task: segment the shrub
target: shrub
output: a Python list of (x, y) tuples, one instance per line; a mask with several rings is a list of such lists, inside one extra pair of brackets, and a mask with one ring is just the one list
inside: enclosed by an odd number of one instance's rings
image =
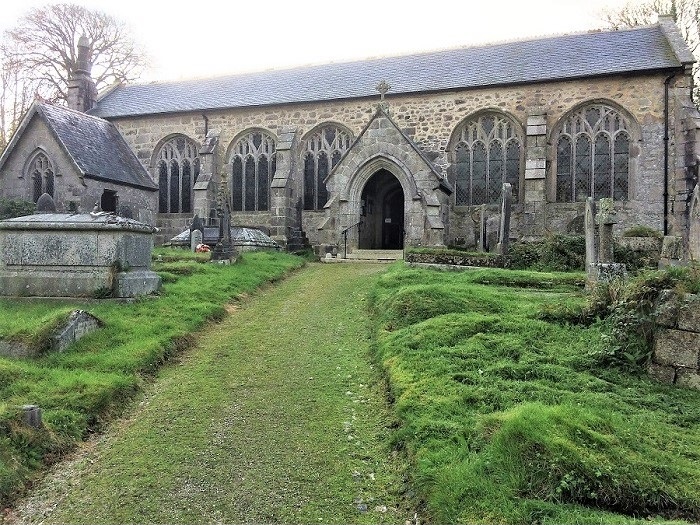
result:
[(650, 227), (641, 225), (637, 225), (630, 228), (624, 231), (622, 235), (624, 237), (651, 237), (659, 239), (662, 238), (662, 234), (658, 231)]
[(511, 268), (518, 269), (528, 269), (542, 271), (584, 271), (585, 259), (585, 237), (578, 235), (562, 235), (558, 234), (549, 236), (540, 241), (513, 243), (508, 254)]
[(603, 318), (606, 326), (604, 337), (605, 346), (592, 352), (603, 364), (610, 364), (632, 369), (643, 367), (648, 363), (653, 351), (653, 343), (656, 326), (654, 311), (660, 294), (663, 290), (674, 289), (680, 294), (687, 292), (697, 292), (700, 288), (700, 280), (696, 270), (688, 268), (675, 268), (663, 271), (644, 271), (628, 281), (617, 279), (599, 283), (590, 295), (587, 316)]
[(32, 214), (35, 210), (35, 206), (32, 202), (16, 199), (6, 199), (0, 198), (0, 220), (3, 220)]

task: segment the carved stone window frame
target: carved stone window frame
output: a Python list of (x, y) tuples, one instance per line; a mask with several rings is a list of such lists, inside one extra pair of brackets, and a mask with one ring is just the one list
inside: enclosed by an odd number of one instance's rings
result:
[[(523, 126), (514, 116), (495, 108), (488, 108), (467, 116), (456, 125), (448, 145), (448, 156), (450, 163), (449, 176), (454, 188), (453, 204), (458, 207), (468, 207), (482, 204), (493, 205), (499, 202), (502, 184), (509, 181), (513, 188), (513, 203), (520, 202), (523, 185), (524, 173), (525, 137)], [(480, 199), (473, 190), (477, 186), (474, 169), (476, 159), (478, 167), (483, 162), (484, 187), (485, 197)]]
[[(577, 192), (576, 186), (577, 174), (577, 152), (583, 152), (586, 140), (589, 144), (590, 162), (586, 161), (590, 170), (590, 186), (595, 200), (605, 197), (621, 202), (630, 200), (634, 194), (641, 130), (637, 121), (628, 110), (612, 101), (605, 99), (595, 99), (577, 104), (560, 118), (552, 129), (548, 143), (550, 149), (551, 167), (548, 179), (548, 201), (556, 203), (584, 202), (591, 192)], [(620, 144), (619, 139), (626, 136), (627, 158), (626, 189), (624, 198), (615, 198), (615, 174), (616, 164), (622, 159), (616, 158), (616, 152), (621, 153), (615, 148)], [(569, 143), (571, 154), (571, 198), (567, 200), (561, 198), (563, 189), (560, 185), (560, 168), (561, 154), (559, 149), (566, 139)], [(601, 169), (595, 160), (603, 142), (599, 138), (604, 138), (608, 144), (606, 152), (610, 160), (610, 180), (606, 183), (610, 191), (602, 194), (596, 193), (596, 185), (601, 189), (601, 181), (596, 182), (596, 168)], [(597, 118), (592, 117), (594, 111), (600, 112)], [(577, 150), (577, 144), (582, 145)]]
[(57, 173), (53, 162), (50, 155), (42, 148), (37, 148), (28, 158), (22, 173), (24, 178), (28, 181), (29, 187), (29, 193), (32, 197), (32, 202), (36, 202), (43, 193), (47, 193), (53, 198), (55, 198), (55, 189)]
[(164, 138), (155, 149), (152, 161), (154, 179), (158, 182), (159, 190), (159, 196), (158, 213), (192, 213), (194, 206), (194, 185), (199, 175), (201, 167), (201, 160), (199, 156), (199, 144), (185, 134), (174, 134)]
[(302, 209), (306, 211), (314, 211), (323, 210), (328, 198), (328, 192), (324, 181), (330, 172), (350, 148), (355, 140), (354, 134), (344, 125), (334, 122), (325, 122), (313, 128), (302, 139), (301, 167), (302, 187)]
[(266, 212), (270, 210), (271, 194), (271, 184), (274, 177), (276, 166), (276, 151), (277, 137), (269, 131), (261, 128), (249, 128), (237, 135), (232, 141), (228, 149), (226, 169), (229, 174), (232, 205), (232, 212)]

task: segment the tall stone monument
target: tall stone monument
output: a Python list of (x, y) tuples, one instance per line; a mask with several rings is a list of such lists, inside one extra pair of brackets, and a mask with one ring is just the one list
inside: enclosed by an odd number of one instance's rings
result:
[(505, 255), (508, 253), (510, 232), (510, 225), (512, 198), (512, 187), (510, 183), (504, 183), (502, 187), (501, 197), (499, 235), (498, 237), (497, 252), (501, 255)]
[(237, 254), (232, 242), (231, 231), (231, 211), (227, 177), (223, 173), (217, 197), (217, 213), (219, 220), (219, 235), (217, 244), (212, 251), (211, 260), (223, 263), (228, 263), (236, 259)]

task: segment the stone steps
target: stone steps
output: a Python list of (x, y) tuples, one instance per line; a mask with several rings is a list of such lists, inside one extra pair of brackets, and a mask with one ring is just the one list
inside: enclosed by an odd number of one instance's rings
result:
[(373, 262), (388, 263), (403, 259), (403, 250), (381, 250), (357, 249), (347, 254), (347, 258), (343, 258), (340, 254), (335, 258), (322, 258), (322, 262)]

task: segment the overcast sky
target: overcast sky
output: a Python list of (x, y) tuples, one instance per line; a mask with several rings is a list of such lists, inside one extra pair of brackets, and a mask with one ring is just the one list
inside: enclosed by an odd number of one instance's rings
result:
[[(137, 41), (150, 57), (152, 65), (143, 77), (147, 81), (203, 77), (294, 66), (402, 54), (600, 28), (604, 26), (600, 16), (602, 8), (622, 6), (626, 0), (320, 0), (167, 0), (76, 0), (71, 2), (105, 12), (126, 23)], [(28, 9), (59, 2), (43, 0), (23, 0), (3, 3), (0, 29), (11, 27)]]

